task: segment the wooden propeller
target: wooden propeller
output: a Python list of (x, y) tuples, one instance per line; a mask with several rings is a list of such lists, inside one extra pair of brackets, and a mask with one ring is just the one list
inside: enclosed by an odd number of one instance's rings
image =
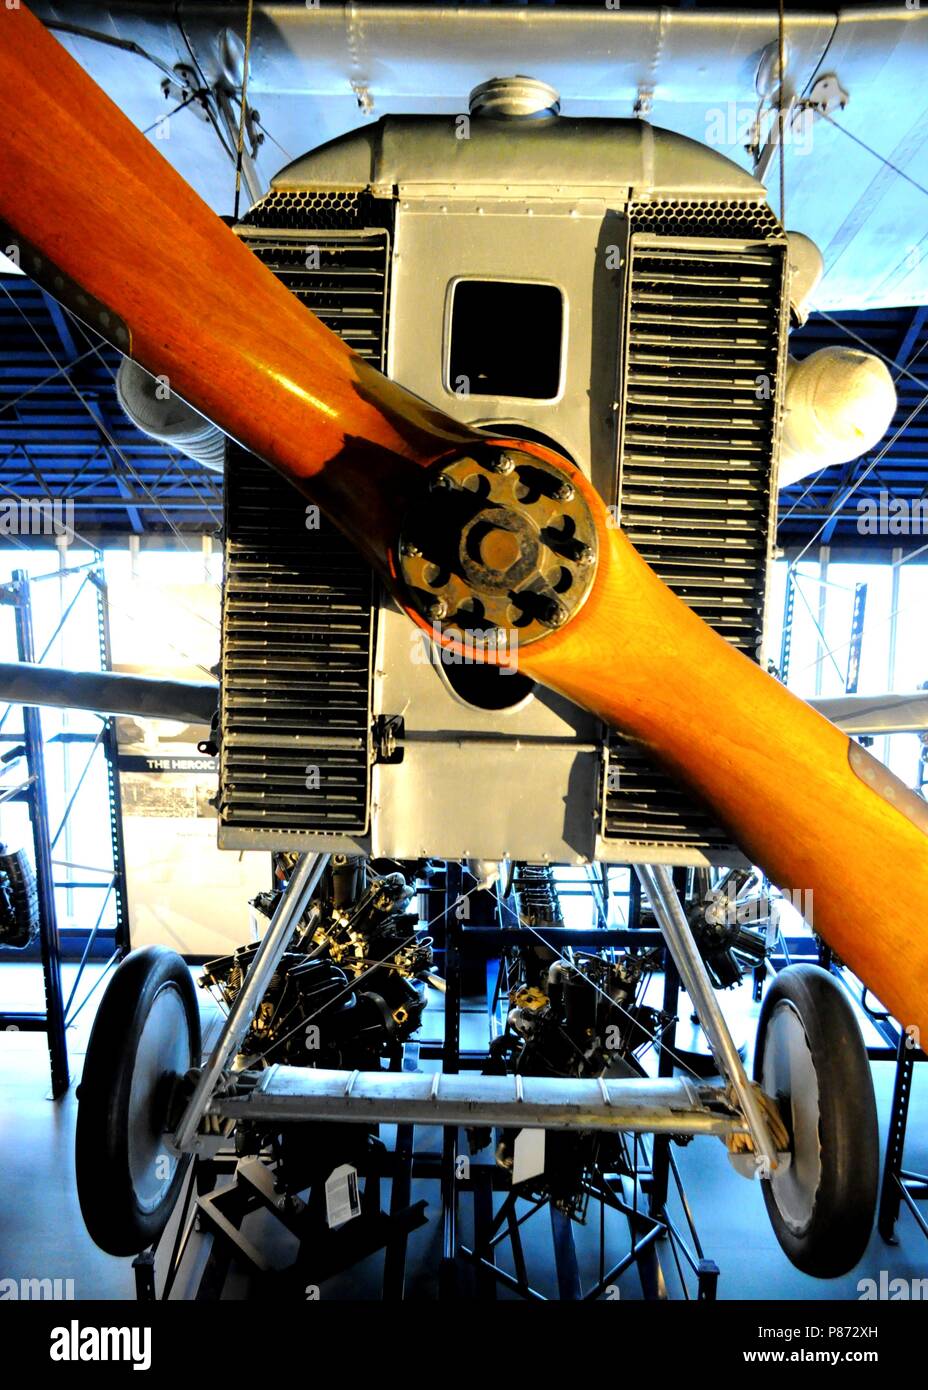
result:
[[(27, 10), (7, 10), (0, 20), (0, 90), (3, 94), (1, 213), (25, 271), (239, 441), (289, 477), (338, 524), (384, 577), (395, 586), (397, 536), (424, 469), (480, 437), (373, 370), (307, 311), (204, 204)], [(672, 772), (691, 786), (774, 883), (811, 903), (814, 928), (907, 1028), (928, 1028), (928, 807), (874, 759), (705, 625), (653, 573), (619, 530), (609, 526), (606, 509), (583, 475), (550, 451), (512, 441), (560, 467), (590, 504), (599, 538), (599, 563), (587, 602), (566, 625), (519, 651), (519, 668), (648, 746)]]

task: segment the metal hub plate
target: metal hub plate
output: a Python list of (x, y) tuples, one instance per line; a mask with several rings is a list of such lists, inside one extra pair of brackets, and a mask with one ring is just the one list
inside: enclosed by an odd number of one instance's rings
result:
[(405, 521), (400, 548), (400, 569), (412, 608), (441, 625), (446, 635), (513, 629), (520, 644), (528, 644), (563, 624), (579, 609), (589, 593), (596, 567), (597, 539), (591, 510), (582, 494), (556, 466), (525, 451), (489, 445), (451, 460), (430, 477), (427, 492), (414, 504)]

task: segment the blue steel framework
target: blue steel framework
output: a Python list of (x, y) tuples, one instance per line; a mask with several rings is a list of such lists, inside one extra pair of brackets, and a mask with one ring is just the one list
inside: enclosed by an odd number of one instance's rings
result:
[(143, 435), (128, 421), (115, 396), (115, 375), (120, 355), (83, 327), (44, 292), (21, 276), (0, 277), (0, 502), (14, 498), (67, 500), (74, 505), (74, 530), (89, 539), (119, 536), (217, 532), (222, 521), (221, 480), (207, 469)]

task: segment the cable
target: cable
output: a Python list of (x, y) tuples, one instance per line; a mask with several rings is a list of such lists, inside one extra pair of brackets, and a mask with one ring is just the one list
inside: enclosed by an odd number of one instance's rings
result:
[[(188, 36), (182, 17), (180, 0), (174, 5), (174, 19), (183, 40), (201, 88), (212, 98), (212, 90), (206, 79), (205, 74)], [(233, 163), (235, 162), (235, 151), (227, 142), (219, 122), (213, 109), (212, 100), (208, 100), (205, 104), (210, 123), (223, 149)]]
[(72, 369), (95, 352), (95, 347), (90, 347), (63, 367), (58, 368), (48, 376), (29, 387), (14, 398), (0, 405), (0, 415), (18, 405), (25, 397), (49, 384), (63, 374)]
[[(643, 1027), (639, 1019), (610, 996), (588, 976), (584, 972), (580, 972), (593, 990), (600, 995), (611, 1005), (642, 1029), (652, 1044), (658, 1044), (680, 1066), (690, 1073), (701, 1084), (702, 1080), (691, 1066), (673, 1051), (661, 1036), (648, 1033)], [(508, 904), (503, 904), (504, 908), (514, 917), (518, 926), (526, 929), (538, 938), (546, 948), (552, 951), (562, 963), (572, 969), (577, 969), (558, 949), (556, 945), (546, 939), (531, 925), (523, 922)], [(664, 1031), (670, 1026), (669, 1022)]]
[[(816, 306), (812, 306), (812, 312), (828, 321), (864, 347), (870, 352), (879, 357), (890, 367), (896, 368), (898, 374), (894, 380), (898, 381), (900, 376), (904, 376), (915, 382), (923, 390), (928, 390), (928, 381), (916, 376), (905, 367), (900, 365), (860, 335), (856, 333), (846, 324)], [(912, 358), (911, 362), (915, 362), (928, 345), (927, 341)]]
[(922, 193), (928, 196), (928, 189), (901, 169), (890, 160), (874, 149), (844, 126), (837, 122), (825, 111), (814, 106), (813, 109), (833, 126), (866, 151)]
[(253, 16), (253, 0), (248, 0), (245, 41), (243, 63), (239, 126), (237, 143), (234, 203), (234, 219), (238, 223), (239, 215), (245, 130), (247, 114), (247, 89), (249, 74)]
[(200, 91), (190, 91), (192, 92), (171, 110), (158, 118), (150, 125), (141, 131), (142, 134), (146, 136), (163, 123), (170, 120), (173, 116), (184, 109), (193, 101), (201, 97)]
[(781, 226), (786, 229), (786, 189), (785, 166), (785, 115), (784, 102), (785, 80), (785, 23), (784, 0), (779, 0), (778, 11), (778, 59), (779, 77), (778, 100), (779, 150), (779, 193)]
[[(820, 480), (820, 476), (829, 465), (826, 465), (814, 472), (803, 491), (786, 513), (777, 519), (777, 527), (782, 526), (798, 509), (804, 500)], [(887, 364), (896, 368), (896, 375), (893, 381), (898, 381), (899, 377), (905, 373), (905, 368), (876, 350), (879, 356), (883, 357)], [(910, 365), (914, 364), (928, 348), (928, 339), (910, 359)], [(839, 320), (833, 320), (837, 326), (843, 327)], [(860, 337), (859, 341), (865, 344), (865, 340)], [(912, 376), (913, 381), (920, 380)], [(918, 382), (923, 387), (926, 383)], [(859, 336), (852, 334), (855, 338)]]
[(799, 581), (807, 576), (796, 574), (794, 578), (795, 589), (805, 605), (822, 645), (822, 653), (812, 664), (813, 668), (824, 662), (826, 658), (830, 657), (839, 681), (845, 681), (845, 673), (841, 671), (836, 660), (836, 654), (839, 649), (827, 649), (827, 638), (818, 619), (812, 609)]
[(87, 39), (130, 52), (143, 58), (157, 67), (175, 84), (177, 80), (177, 74), (172, 68), (133, 41), (120, 38), (80, 26), (53, 20), (44, 20), (47, 29)]
[[(48, 344), (4, 283), (0, 282), (0, 287), (40, 343), (54, 365), (58, 367), (91, 419), (117, 454), (126, 469), (156, 507), (185, 550), (191, 553), (197, 553), (187, 542), (165, 508), (148, 488), (110, 432), (102, 418), (96, 414), (77, 386), (71, 379), (68, 368), (62, 366)], [(97, 344), (93, 349), (112, 375), (112, 371)]]
[(293, 161), (294, 157), (276, 138), (267, 128), (256, 115), (252, 111), (252, 119), (256, 127), (264, 133), (281, 152), (289, 162)]
[(912, 421), (928, 404), (928, 393), (921, 399), (875, 457), (867, 466), (858, 478), (852, 483), (825, 520), (799, 553), (790, 563), (790, 570), (797, 565), (828, 526), (838, 515), (849, 499), (866, 479)]

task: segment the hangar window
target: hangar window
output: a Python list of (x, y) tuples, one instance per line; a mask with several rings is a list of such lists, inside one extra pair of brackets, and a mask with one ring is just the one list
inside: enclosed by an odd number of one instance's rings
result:
[(448, 389), (470, 395), (552, 399), (558, 395), (560, 386), (563, 326), (563, 295), (558, 287), (548, 284), (475, 279), (456, 282), (452, 299)]

